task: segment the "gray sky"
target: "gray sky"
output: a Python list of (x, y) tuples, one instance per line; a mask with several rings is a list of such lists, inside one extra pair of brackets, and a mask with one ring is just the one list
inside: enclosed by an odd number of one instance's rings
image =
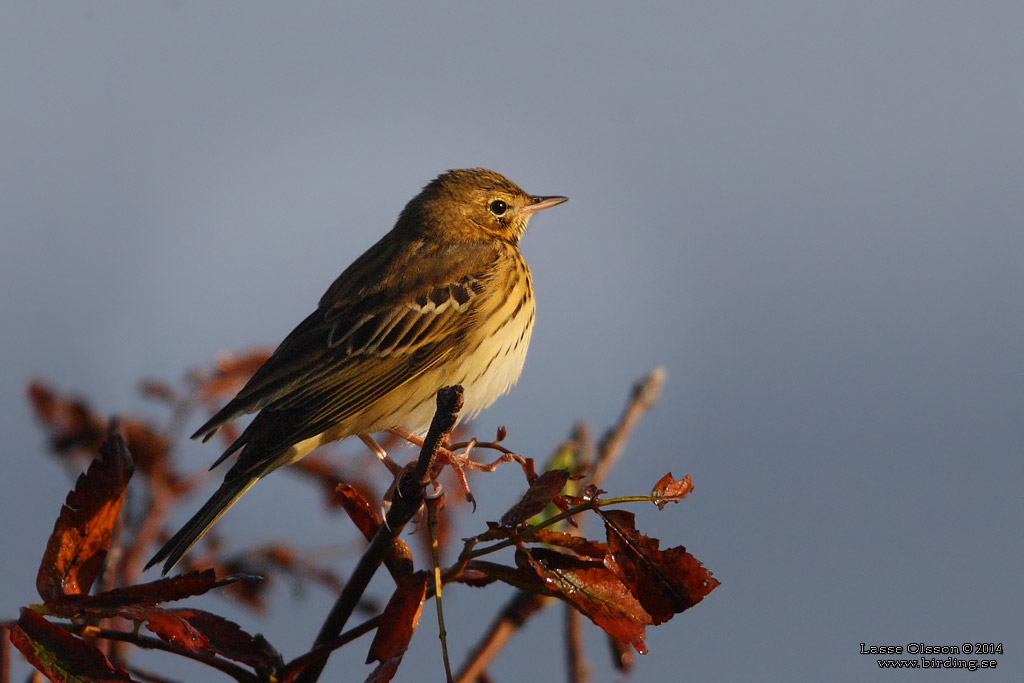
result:
[[(0, 611), (6, 619), (34, 598), (35, 567), (70, 482), (48, 457), (22, 398), (25, 380), (38, 374), (112, 412), (163, 414), (135, 394), (140, 376), (177, 377), (222, 351), (278, 341), (311, 310), (332, 278), (390, 227), (403, 204), (437, 173), (451, 167), (491, 166), (535, 194), (567, 194), (573, 201), (535, 219), (523, 244), (537, 287), (538, 323), (519, 387), (475, 422), (481, 436), (504, 422), (515, 450), (543, 458), (579, 417), (601, 430), (617, 415), (631, 381), (658, 364), (670, 373), (663, 401), (644, 422), (607, 488), (616, 493), (644, 492), (665, 472), (693, 474), (697, 491), (678, 508), (637, 511), (642, 525), (666, 545), (685, 544), (723, 583), (701, 605), (649, 633), (650, 655), (639, 660), (634, 681), (682, 671), (689, 680), (894, 680), (858, 651), (860, 644), (1003, 642), (1006, 653), (986, 682), (1021, 677), (1024, 444), (1024, 79), (1023, 8), (1017, 3), (629, 3), (380, 4), (229, 2), (15, 2), (0, 6), (0, 315), (7, 325), (0, 339), (0, 411), (6, 454), (0, 488), (4, 561)], [(272, 534), (313, 550), (348, 535), (291, 476), (276, 474), (250, 492), (220, 524), (239, 544)], [(294, 657), (312, 641), (329, 597), (314, 591), (296, 601), (281, 590), (285, 621), (262, 620), (209, 601)], [(562, 673), (550, 641), (561, 633), (554, 613), (521, 633), (492, 668), (495, 680), (516, 680), (524, 661)], [(501, 593), (449, 591), (456, 655), (474, 642)], [(480, 485), (483, 505), (467, 532), (498, 516), (522, 485), (505, 472)], [(439, 668), (431, 608), (409, 655)], [(364, 678), (362, 645), (331, 664)], [(217, 448), (188, 445), (182, 456), (196, 468), (216, 458)], [(590, 634), (596, 680), (611, 681), (599, 638)], [(960, 680), (963, 674), (930, 671), (928, 681)], [(420, 680), (423, 667), (401, 671), (398, 680)], [(201, 503), (197, 495), (178, 514), (181, 521)]]

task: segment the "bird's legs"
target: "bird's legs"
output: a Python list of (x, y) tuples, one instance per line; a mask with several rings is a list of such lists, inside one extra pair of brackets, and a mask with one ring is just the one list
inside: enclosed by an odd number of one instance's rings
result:
[(358, 438), (374, 453), (389, 470), (396, 477), (402, 468), (389, 457), (384, 449), (368, 434), (358, 434)]
[[(499, 432), (499, 438), (492, 442), (481, 443), (474, 439), (453, 446), (462, 450), (457, 452), (448, 447), (439, 448), (438, 455), (443, 464), (450, 465), (457, 478), (466, 499), (475, 506), (475, 501), (469, 486), (465, 470), (478, 470), (488, 472), (494, 471), (500, 464), (512, 461), (518, 462), (526, 474), (529, 482), (535, 477), (531, 460), (524, 458), (499, 445), (503, 432)], [(498, 450), (502, 455), (492, 463), (483, 463), (472, 460), (468, 454), (477, 446)], [(417, 446), (423, 446), (422, 438), (400, 427), (393, 427), (387, 431)]]

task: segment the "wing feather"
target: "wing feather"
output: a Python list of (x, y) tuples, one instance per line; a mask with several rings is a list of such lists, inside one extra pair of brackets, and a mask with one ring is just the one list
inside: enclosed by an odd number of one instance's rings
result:
[[(316, 435), (343, 422), (392, 391), (446, 360), (474, 322), (486, 281), (491, 277), (502, 253), (491, 243), (464, 245), (457, 249), (418, 241), (402, 255), (394, 254), (384, 239), (355, 262), (336, 281), (321, 300), (319, 309), (305, 319), (282, 343), (233, 399), (194, 435), (209, 438), (222, 425), (243, 414), (266, 408), (278, 423), (271, 434), (259, 435), (270, 442), (261, 451), (280, 449)], [(385, 283), (377, 279), (367, 287), (365, 273), (376, 273), (388, 259), (398, 259), (397, 276)], [(251, 440), (258, 417), (228, 450), (229, 454)], [(413, 261), (426, 261), (431, 267), (409, 267)]]

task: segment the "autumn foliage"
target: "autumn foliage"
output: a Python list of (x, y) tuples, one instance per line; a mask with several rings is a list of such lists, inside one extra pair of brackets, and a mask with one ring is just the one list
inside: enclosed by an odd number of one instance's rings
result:
[[(395, 675), (417, 627), (424, 602), (443, 590), (479, 588), (499, 582), (519, 589), (509, 603), (497, 606), (480, 642), (448, 680), (484, 681), (487, 664), (509, 635), (539, 610), (558, 600), (565, 606), (569, 680), (586, 678), (578, 619), (583, 616), (608, 634), (617, 667), (628, 668), (631, 656), (625, 645), (646, 654), (646, 627), (660, 625), (699, 602), (720, 583), (682, 546), (667, 547), (640, 531), (626, 504), (664, 505), (682, 500), (692, 489), (690, 477), (661, 476), (648, 494), (612, 498), (600, 487), (638, 418), (655, 402), (663, 375), (656, 371), (636, 385), (620, 421), (595, 445), (582, 425), (555, 452), (546, 470), (538, 474), (533, 460), (505, 448), (503, 429), (492, 442), (459, 441), (451, 432), (462, 396), (460, 387), (439, 391), (439, 412), (416, 461), (394, 479), (378, 484), (342, 460), (316, 453), (290, 468), (324, 491), (325, 504), (343, 509), (369, 544), (344, 582), (327, 563), (308, 559), (287, 544), (270, 542), (229, 556), (214, 534), (185, 557), (183, 574), (142, 582), (141, 566), (153, 549), (169, 535), (168, 513), (205, 475), (178, 474), (174, 458), (178, 432), (192, 410), (210, 411), (240, 387), (267, 354), (257, 351), (222, 360), (210, 371), (192, 373), (183, 391), (154, 380), (143, 384), (144, 395), (166, 404), (170, 418), (164, 429), (135, 416), (110, 419), (98, 414), (83, 400), (63, 396), (43, 382), (32, 382), (27, 396), (48, 434), (52, 453), (74, 471), (86, 466), (61, 508), (40, 564), (35, 585), (42, 602), (22, 608), (19, 619), (1, 624), (11, 642), (37, 671), (54, 681), (139, 681), (166, 680), (132, 666), (132, 653), (138, 646), (192, 659), (238, 681), (316, 681), (332, 650), (353, 644), (355, 637), (374, 630), (366, 661), (376, 667), (362, 674), (369, 681), (389, 681)], [(288, 659), (263, 638), (214, 613), (189, 607), (187, 599), (213, 590), (251, 610), (264, 610), (263, 594), (275, 577), (320, 584), (339, 596), (310, 650)], [(503, 515), (466, 540), (452, 566), (436, 566), (439, 547), (452, 543), (449, 516), (469, 511), (467, 472), (494, 472), (501, 463), (519, 464), (499, 471), (523, 473), (525, 492)], [(356, 604), (365, 604), (364, 586), (380, 565), (393, 577), (395, 588), (380, 614), (345, 630)], [(420, 563), (400, 535), (405, 524), (418, 516), (425, 519), (416, 538), (424, 543), (427, 560)], [(444, 496), (432, 497), (433, 483), (441, 475), (449, 479)], [(491, 556), (506, 548), (514, 549), (513, 562), (495, 562)], [(123, 506), (128, 490), (141, 505)], [(490, 463), (478, 456), (497, 453)]]

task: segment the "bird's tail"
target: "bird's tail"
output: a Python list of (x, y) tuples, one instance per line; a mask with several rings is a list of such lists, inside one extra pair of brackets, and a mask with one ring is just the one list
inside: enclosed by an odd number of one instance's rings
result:
[(149, 561), (144, 569), (148, 569), (163, 560), (162, 575), (166, 575), (189, 549), (200, 539), (225, 512), (232, 505), (260, 478), (251, 476), (228, 477), (206, 503)]

